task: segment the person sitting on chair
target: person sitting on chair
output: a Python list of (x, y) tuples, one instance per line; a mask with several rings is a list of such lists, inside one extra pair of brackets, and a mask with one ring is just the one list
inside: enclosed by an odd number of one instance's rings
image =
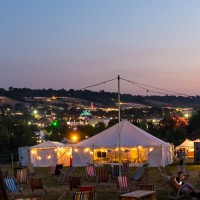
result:
[(195, 198), (200, 199), (200, 191), (195, 188), (194, 186), (187, 182), (186, 184), (184, 181), (185, 178), (183, 172), (178, 172), (178, 177), (177, 175), (176, 180), (181, 187), (181, 191), (182, 190), (186, 193), (187, 193), (192, 197), (197, 197)]

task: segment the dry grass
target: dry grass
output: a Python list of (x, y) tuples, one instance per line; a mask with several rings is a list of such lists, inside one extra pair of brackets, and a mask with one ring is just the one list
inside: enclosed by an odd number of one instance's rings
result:
[[(47, 173), (48, 169), (46, 168), (36, 168), (36, 170), (39, 176), (43, 177), (47, 190), (47, 196), (43, 196), (38, 199), (45, 200), (57, 200), (64, 190), (68, 187), (67, 184), (63, 184), (58, 181), (57, 178), (49, 176)], [(151, 167), (149, 171), (149, 182), (150, 184), (154, 184), (156, 192), (156, 196), (157, 200), (163, 200), (167, 199), (168, 186), (162, 182), (158, 169), (154, 167)], [(117, 195), (116, 184), (115, 180), (112, 180), (110, 188), (109, 186), (103, 185), (97, 187), (97, 199), (100, 200), (118, 200), (119, 198)], [(200, 165), (188, 164), (187, 167), (190, 173), (190, 177), (186, 180), (191, 183), (195, 186), (197, 185), (198, 175), (200, 171)], [(77, 167), (74, 172), (74, 175), (80, 175), (82, 178), (83, 184), (88, 184), (85, 180), (85, 172), (83, 167)], [(172, 165), (167, 167), (168, 168), (176, 175), (177, 173), (177, 165)], [(129, 174), (133, 175), (134, 171), (135, 171), (136, 167), (131, 167), (131, 173)], [(132, 190), (136, 190), (136, 184), (132, 182)], [(9, 168), (9, 175), (12, 176), (13, 170), (12, 168)], [(93, 182), (88, 183), (94, 185), (97, 183)]]

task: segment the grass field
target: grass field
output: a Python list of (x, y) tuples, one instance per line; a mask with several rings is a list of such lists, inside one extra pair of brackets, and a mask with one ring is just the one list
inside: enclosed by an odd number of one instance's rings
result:
[[(39, 176), (43, 177), (47, 190), (47, 196), (38, 197), (40, 198), (38, 199), (45, 200), (57, 200), (64, 190), (68, 187), (67, 184), (63, 184), (54, 177), (52, 177), (47, 174), (48, 170), (47, 168), (35, 168), (38, 175)], [(156, 167), (150, 167), (149, 172), (149, 182), (150, 184), (154, 184), (156, 192), (156, 199), (159, 200), (163, 200), (168, 199), (168, 194), (167, 196), (168, 188), (168, 187), (161, 179), (159, 171)], [(97, 187), (97, 200), (118, 200), (119, 198), (117, 194), (116, 184), (116, 180), (112, 179), (110, 187), (106, 185), (101, 185)], [(200, 165), (188, 164), (186, 166), (190, 174), (189, 178), (186, 181), (192, 183), (196, 188), (198, 177), (198, 175), (200, 171)], [(86, 182), (85, 177), (85, 171), (83, 167), (77, 167), (74, 172), (73, 175), (78, 175), (82, 177), (82, 183), (86, 185), (88, 184), (92, 185), (96, 185), (96, 182), (89, 182), (91, 183)], [(172, 166), (167, 166), (173, 173), (175, 176), (177, 173), (177, 165), (170, 165)], [(13, 176), (13, 168), (11, 167), (10, 166), (8, 170), (9, 176)], [(130, 176), (132, 176), (136, 168), (137, 167), (131, 167), (130, 170)], [(133, 183), (131, 188), (132, 190), (136, 190), (136, 185), (137, 184)], [(24, 193), (27, 194), (27, 191)]]

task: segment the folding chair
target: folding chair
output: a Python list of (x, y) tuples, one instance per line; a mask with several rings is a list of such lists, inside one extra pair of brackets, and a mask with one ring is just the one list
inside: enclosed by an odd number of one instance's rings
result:
[(130, 192), (131, 190), (131, 186), (130, 181), (128, 176), (124, 175), (122, 176), (118, 176), (117, 179), (117, 190), (118, 194), (121, 194), (124, 189), (126, 192)]
[(73, 200), (89, 200), (90, 194), (90, 192), (89, 191), (86, 191), (82, 192), (75, 192), (73, 195)]
[(4, 178), (4, 183), (6, 187), (6, 188), (8, 191), (10, 195), (14, 195), (15, 196), (19, 195), (23, 196), (22, 189), (18, 184), (15, 178)]
[(49, 174), (52, 176), (59, 176), (61, 172), (59, 171), (62, 170), (63, 164), (56, 164), (56, 166), (50, 166), (50, 169)]
[(40, 177), (30, 177), (28, 181), (33, 194), (34, 194), (35, 189), (36, 190), (40, 190), (44, 191), (44, 195), (48, 194), (47, 193), (45, 185), (43, 179)]
[(113, 165), (112, 172), (112, 178), (115, 178), (119, 176), (119, 171), (121, 166), (119, 165)]
[(25, 169), (22, 167), (14, 167), (13, 170), (14, 174), (14, 178), (18, 177), (17, 176), (17, 170), (20, 169)]
[(128, 175), (129, 173), (129, 163), (127, 162), (123, 162), (121, 168), (121, 173), (124, 175)]
[(86, 176), (86, 178), (87, 182), (89, 180), (95, 180), (97, 176), (96, 171), (94, 164), (88, 164), (85, 168)]
[(27, 188), (27, 183), (28, 173), (27, 169), (23, 168), (25, 169), (17, 169), (16, 172), (16, 179), (18, 184), (23, 187), (25, 185)]
[(177, 182), (175, 179), (176, 179), (175, 176), (172, 176), (168, 181), (167, 179), (167, 183), (169, 187), (168, 194), (168, 198), (171, 199), (179, 199), (185, 197), (190, 198), (188, 199), (192, 199), (192, 198), (189, 193), (187, 193), (181, 189), (181, 187)]
[(142, 183), (147, 183), (148, 181), (148, 168), (146, 167), (141, 166), (137, 168), (133, 176), (132, 178), (131, 176), (131, 180), (135, 181), (137, 184)]
[(28, 169), (30, 176), (32, 176), (36, 175), (36, 173), (32, 163), (29, 163), (28, 165)]
[(99, 185), (101, 183), (108, 183), (110, 186), (110, 178), (111, 178), (109, 173), (107, 169), (99, 169), (97, 172), (97, 184)]
[(169, 180), (172, 175), (167, 175), (172, 173), (171, 172), (170, 169), (167, 173), (166, 169), (165, 171), (163, 167), (159, 167), (158, 165), (158, 169), (160, 174), (161, 179), (165, 185), (166, 183), (166, 181)]
[(49, 168), (49, 171), (46, 173), (52, 176), (56, 173), (55, 172), (56, 166), (51, 165)]
[(74, 167), (70, 167), (64, 172), (61, 170), (60, 169), (61, 174), (60, 172), (61, 178), (61, 180), (62, 182), (67, 181), (68, 183), (69, 179), (69, 176), (71, 176), (75, 168)]
[[(1, 172), (1, 168), (0, 171), (0, 199), (3, 200), (8, 200), (10, 199), (6, 190), (7, 186), (5, 183), (6, 182), (8, 183), (9, 182), (7, 178), (6, 177), (6, 181), (3, 177)], [(14, 191), (18, 191), (13, 193), (15, 194), (14, 196), (15, 199), (15, 200), (19, 199), (15, 197), (16, 196), (17, 196), (19, 192), (21, 197), (22, 194), (21, 191), (18, 192), (19, 187), (18, 186), (16, 182), (16, 180), (13, 182), (15, 182), (14, 185), (16, 184), (17, 185), (17, 189)], [(29, 197), (25, 198), (23, 196), (23, 200), (37, 200), (37, 198), (27, 198)], [(19, 196), (20, 200), (21, 198)]]
[(69, 176), (69, 186), (71, 191), (74, 189), (78, 190), (78, 186), (82, 185), (81, 184), (81, 177), (79, 176)]
[[(91, 192), (89, 191), (84, 191), (82, 192), (73, 192), (75, 193), (70, 192), (70, 199), (73, 200), (88, 200), (92, 199), (90, 197)], [(66, 200), (67, 193), (67, 189), (59, 198), (58, 200)]]

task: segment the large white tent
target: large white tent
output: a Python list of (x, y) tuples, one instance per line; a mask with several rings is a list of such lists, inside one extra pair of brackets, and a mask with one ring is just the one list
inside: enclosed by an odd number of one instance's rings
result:
[(53, 165), (59, 164), (63, 164), (65, 166), (69, 166), (70, 164), (70, 159), (72, 151), (71, 152), (71, 147), (66, 145), (59, 142), (51, 141), (46, 141), (46, 142), (30, 147), (29, 151), (30, 153), (30, 162), (33, 163), (34, 166), (41, 167), (47, 167)]
[[(126, 120), (120, 121), (120, 132), (121, 154), (121, 161), (127, 161), (131, 163), (139, 163), (148, 162), (152, 166), (164, 166), (168, 165), (172, 163), (172, 145), (161, 140), (157, 138), (137, 127), (132, 124)], [(85, 166), (89, 162), (99, 163), (97, 164), (108, 162), (118, 162), (118, 150), (119, 152), (118, 143), (119, 143), (118, 136), (118, 123), (100, 133), (79, 143), (74, 146), (72, 154), (73, 155), (72, 160), (73, 166)]]

